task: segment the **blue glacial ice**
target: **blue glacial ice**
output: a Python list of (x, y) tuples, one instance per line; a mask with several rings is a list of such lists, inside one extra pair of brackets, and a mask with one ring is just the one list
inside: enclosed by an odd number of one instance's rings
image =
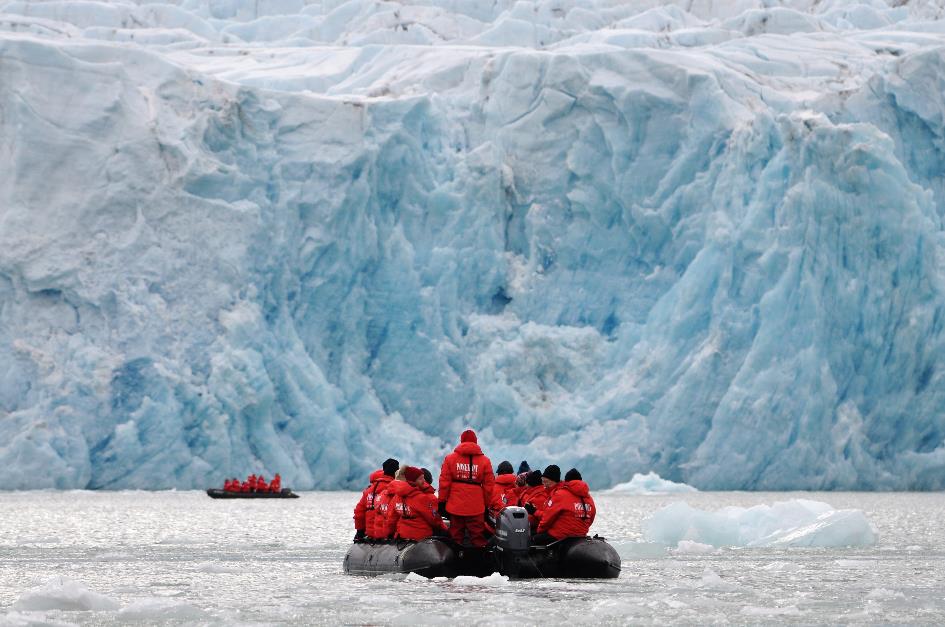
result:
[(644, 538), (648, 541), (676, 546), (679, 552), (697, 554), (713, 547), (854, 547), (874, 546), (877, 534), (862, 511), (854, 509), (837, 510), (826, 503), (801, 499), (745, 508), (732, 506), (712, 512), (696, 509), (683, 502), (674, 503), (658, 511), (643, 523)]
[(409, 0), (101, 2), (0, 0), (0, 452), (6, 487), (183, 488), (216, 484), (225, 475), (279, 471), (296, 488), (354, 488), (387, 455), (432, 466), (465, 426), (474, 427), (492, 458), (578, 466), (594, 487), (614, 485), (646, 471), (702, 489), (945, 489), (945, 248), (941, 221), (945, 211), (945, 19), (934, 1), (744, 0), (735, 3), (586, 0)]

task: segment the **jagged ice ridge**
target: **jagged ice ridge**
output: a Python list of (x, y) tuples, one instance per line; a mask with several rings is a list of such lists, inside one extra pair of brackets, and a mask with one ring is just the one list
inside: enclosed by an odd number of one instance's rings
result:
[(178, 2), (0, 2), (0, 422), (0, 464), (8, 470), (5, 487), (201, 487), (232, 474), (279, 471), (293, 488), (358, 487), (387, 455), (432, 466), (468, 424), (493, 458), (578, 466), (593, 487), (609, 486), (648, 471), (704, 489), (942, 489), (945, 485), (945, 397), (942, 215), (945, 211), (945, 13), (940, 2), (755, 1), (711, 2), (525, 1), (185, 0)]

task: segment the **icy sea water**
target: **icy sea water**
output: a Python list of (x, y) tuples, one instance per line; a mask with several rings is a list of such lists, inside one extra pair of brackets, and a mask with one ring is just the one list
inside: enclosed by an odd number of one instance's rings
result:
[[(345, 576), (340, 567), (352, 533), (350, 516), (357, 494), (313, 492), (291, 501), (215, 501), (200, 492), (0, 492), (0, 624), (72, 623), (77, 624), (180, 623), (223, 624), (457, 624), (670, 623), (945, 623), (945, 493), (704, 493), (664, 496), (598, 495), (599, 517), (593, 530), (611, 539), (623, 557), (623, 573), (617, 581), (556, 580), (515, 582), (494, 586)], [(794, 498), (817, 499), (839, 508), (861, 508), (880, 534), (877, 546), (866, 549), (725, 549), (711, 554), (684, 554), (642, 541), (641, 521), (662, 506), (681, 500), (701, 509), (755, 505)], [(97, 611), (23, 610), (24, 593), (61, 576), (105, 597), (111, 608)]]

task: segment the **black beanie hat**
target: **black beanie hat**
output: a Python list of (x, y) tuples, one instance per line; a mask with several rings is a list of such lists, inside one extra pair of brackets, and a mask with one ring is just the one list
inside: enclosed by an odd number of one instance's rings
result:
[(518, 470), (518, 474), (526, 473), (531, 471), (531, 469), (527, 461), (523, 460), (520, 464)]
[(397, 459), (389, 458), (383, 462), (382, 467), (384, 474), (393, 477), (396, 473), (399, 468), (399, 463)]
[(526, 482), (527, 486), (534, 487), (542, 484), (542, 476), (541, 471), (536, 470), (531, 472), (527, 475)]
[(512, 474), (513, 470), (511, 462), (507, 461), (502, 461), (498, 466), (496, 470), (496, 475), (508, 474)]
[(561, 478), (561, 474), (560, 469), (557, 465), (552, 464), (552, 465), (547, 466), (542, 474), (542, 476), (550, 480), (555, 482), (559, 482)]
[(575, 468), (570, 468), (572, 469), (568, 470), (565, 476), (565, 481), (582, 480), (582, 476), (580, 472)]
[(426, 467), (420, 469), (423, 475), (425, 480), (428, 484), (432, 484), (432, 474)]

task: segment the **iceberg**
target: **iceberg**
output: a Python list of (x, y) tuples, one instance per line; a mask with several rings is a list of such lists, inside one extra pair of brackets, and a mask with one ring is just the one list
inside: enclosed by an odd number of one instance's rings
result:
[(712, 512), (702, 511), (679, 501), (658, 511), (644, 522), (644, 539), (649, 542), (657, 542), (676, 546), (680, 552), (695, 552), (692, 548), (715, 547), (853, 547), (873, 546), (877, 541), (876, 533), (861, 510), (836, 510), (826, 503), (801, 499), (747, 508), (728, 507)]
[(653, 472), (645, 474), (636, 473), (629, 482), (621, 483), (614, 486), (607, 491), (611, 493), (616, 493), (638, 495), (651, 495), (694, 492), (699, 490), (686, 484), (673, 482), (663, 479)]
[(465, 427), (473, 427), (490, 457), (577, 466), (593, 487), (608, 487), (644, 471), (703, 489), (945, 489), (945, 241), (944, 21), (935, 3), (837, 0), (615, 3), (610, 0), (200, 1), (0, 1), (0, 456), (8, 488), (162, 489), (216, 486), (224, 476), (278, 472), (293, 489), (360, 488), (380, 460), (392, 456), (434, 467)]

